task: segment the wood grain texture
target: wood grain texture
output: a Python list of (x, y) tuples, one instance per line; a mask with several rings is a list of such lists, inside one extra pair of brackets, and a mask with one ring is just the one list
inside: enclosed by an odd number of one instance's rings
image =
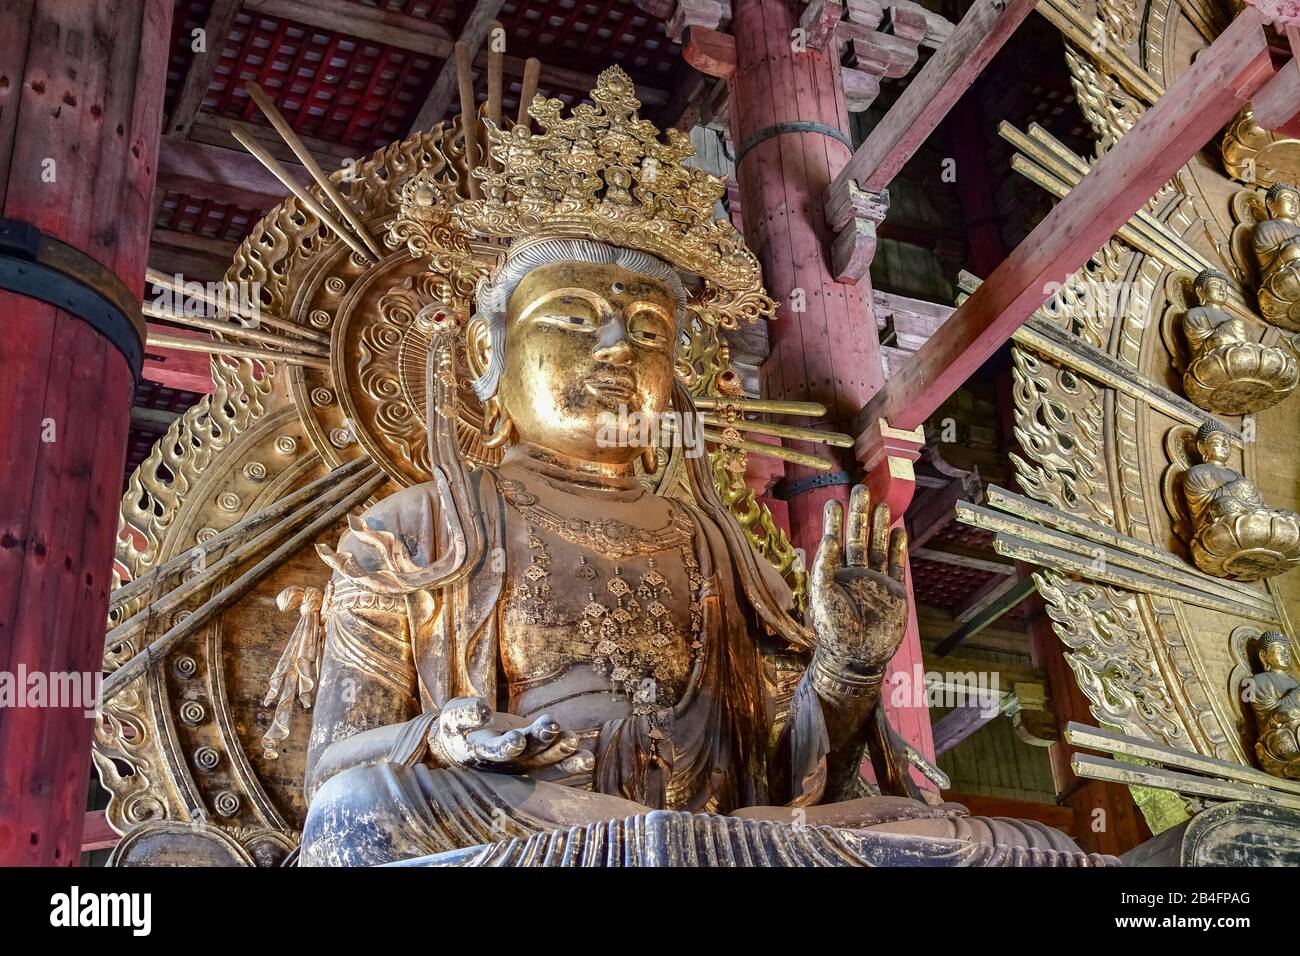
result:
[[(42, 302), (0, 292), (7, 337), (0, 359), (9, 401), (0, 423), (0, 464), (6, 477), (5, 495), (0, 497), (0, 669), (12, 673), (95, 675), (100, 667), (133, 381), (123, 355), (87, 323)], [(78, 4), (36, 0), (21, 57), (22, 74), (9, 80), (18, 101), (6, 114), (12, 149), (3, 155), (4, 215), (32, 222), (44, 232), (80, 249), (117, 275), (137, 297), (143, 292), (172, 5), (168, 0), (99, 0)], [(80, 854), (93, 719), (82, 699), (0, 709), (0, 864), (72, 865)]]

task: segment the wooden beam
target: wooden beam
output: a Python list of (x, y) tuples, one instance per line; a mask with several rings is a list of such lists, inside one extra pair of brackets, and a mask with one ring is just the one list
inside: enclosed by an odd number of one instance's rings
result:
[[(142, 377), (147, 380), (169, 387), (206, 394), (214, 391), (210, 356), (203, 353), (147, 346)], [(149, 331), (210, 341), (212, 337), (205, 333), (148, 323)]]
[(1053, 290), (1065, 282), (1255, 94), (1273, 74), (1260, 13), (1248, 6), (1218, 39), (1196, 59), (1186, 71), (1046, 217), (855, 418), (853, 431), (862, 435), (877, 418), (885, 417), (894, 428), (917, 428), (1045, 302)]
[(910, 550), (912, 559), (924, 560), (1001, 575), (1015, 575), (1015, 564), (988, 552), (952, 545), (946, 545), (936, 548), (919, 547)]
[[(284, 186), (246, 151), (206, 145), (174, 137), (164, 137), (160, 149), (158, 176), (158, 184), (165, 189), (202, 199), (212, 199), (258, 210), (267, 210), (284, 200), (289, 195)], [(310, 175), (299, 163), (281, 163), (300, 183), (310, 186), (314, 183)]]
[(1266, 84), (1252, 100), (1253, 118), (1262, 128), (1292, 137), (1300, 136), (1300, 27), (1288, 26), (1285, 31), (1294, 57), (1282, 66), (1275, 77)]
[[(456, 66), (449, 49), (442, 55), (446, 58), (425, 101), (412, 124), (412, 130), (430, 129), (443, 121), (457, 93), (457, 79)], [(467, 44), (470, 50), (476, 52), (482, 47), (492, 23), (497, 17), (503, 5), (503, 0), (477, 0), (465, 22), (459, 40)]]
[(1006, 575), (991, 579), (970, 595), (962, 605), (954, 609), (954, 620), (962, 625), (977, 617), (984, 611), (996, 603), (1017, 586), (1018, 578), (1014, 575)]
[[(215, 0), (202, 27), (204, 38), (204, 52), (195, 52), (186, 73), (185, 80), (169, 118), (167, 128), (170, 134), (185, 136), (198, 115), (217, 66), (221, 59), (226, 40), (241, 8), (241, 0)], [(193, 49), (193, 36), (182, 35), (179, 42)]]
[(81, 843), (81, 853), (111, 848), (115, 846), (121, 838), (107, 823), (105, 810), (96, 810), (86, 812)]
[(1016, 586), (1007, 592), (998, 600), (983, 610), (980, 614), (968, 621), (937, 645), (933, 651), (934, 656), (940, 657), (945, 656), (967, 639), (994, 622), (1035, 592), (1036, 586), (1032, 576), (1016, 580)]
[(955, 503), (971, 495), (966, 478), (952, 478), (942, 488), (930, 489), (910, 511), (907, 520), (909, 551), (914, 554), (932, 538), (955, 519)]
[(999, 707), (976, 703), (953, 708), (932, 726), (935, 756), (940, 755), (953, 748), (1000, 715)]
[(976, 0), (949, 37), (932, 56), (837, 176), (829, 192), (843, 192), (850, 180), (856, 180), (865, 191), (876, 193), (887, 186), (916, 151), (1034, 7), (1037, 0)]
[(964, 805), (975, 815), (990, 817), (1005, 817), (1034, 820), (1057, 828), (1072, 836), (1076, 833), (1076, 819), (1073, 807), (972, 794), (953, 791), (943, 791), (944, 800)]
[(449, 57), (452, 47), (452, 38), (442, 26), (427, 20), (345, 0), (244, 0), (243, 6), (246, 12), (290, 20), (309, 26), (442, 59)]

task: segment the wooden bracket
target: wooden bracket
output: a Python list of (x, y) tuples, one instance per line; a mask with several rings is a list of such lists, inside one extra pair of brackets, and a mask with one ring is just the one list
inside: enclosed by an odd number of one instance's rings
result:
[(922, 426), (910, 431), (891, 428), (886, 420), (879, 419), (858, 439), (854, 453), (863, 464), (872, 502), (888, 504), (892, 517), (899, 520), (904, 515), (914, 493), (916, 480), (913, 463), (918, 460), (925, 445), (924, 431)]
[(825, 50), (835, 36), (844, 12), (844, 4), (831, 0), (812, 0), (805, 8), (801, 15), (799, 25), (804, 31), (804, 41), (806, 49), (817, 50)]
[(736, 70), (736, 41), (732, 35), (701, 26), (693, 25), (686, 27), (682, 35), (684, 59), (700, 73), (728, 81)]
[(882, 190), (879, 194), (863, 192), (851, 179), (837, 188), (828, 188), (825, 198), (825, 213), (828, 226), (834, 233), (831, 249), (832, 272), (837, 282), (854, 285), (867, 274), (876, 248), (876, 229), (886, 216), (889, 203), (888, 190)]
[(712, 30), (731, 19), (732, 13), (730, 0), (679, 0), (676, 9), (665, 25), (665, 33), (671, 39), (680, 41), (686, 30), (692, 27), (702, 27)]

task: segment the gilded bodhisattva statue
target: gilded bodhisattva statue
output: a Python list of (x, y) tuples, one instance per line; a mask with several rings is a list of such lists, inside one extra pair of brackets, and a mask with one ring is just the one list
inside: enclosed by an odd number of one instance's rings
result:
[[(885, 668), (904, 638), (906, 536), (861, 485), (853, 490), (846, 514), (832, 503), (811, 573), (807, 619), (792, 617), (789, 587), (751, 545), (718, 496), (706, 456), (687, 457), (689, 497), (658, 496), (638, 479), (638, 462), (654, 463), (653, 450), (607, 439), (611, 416), (677, 414), (681, 429), (698, 428), (691, 397), (676, 378), (676, 344), (689, 310), (727, 326), (739, 316), (771, 313), (755, 261), (729, 223), (711, 220), (721, 182), (683, 164), (690, 143), (639, 119), (629, 80), (617, 68), (603, 73), (590, 105), (562, 118), (558, 101), (535, 101), (532, 111), (545, 132), (489, 130), (491, 164), (477, 170), (479, 198), (469, 199), (444, 182), (415, 177), (395, 231), (446, 280), (446, 301), (418, 317), (431, 329), (429, 416), (434, 480), (396, 493), (372, 507), (324, 557), (335, 573), (323, 598), (324, 644), (310, 740), (301, 864), (373, 865), (458, 851), (676, 810), (686, 819), (744, 818), (753, 852), (775, 862), (809, 832), (841, 862), (937, 862), (974, 845), (989, 851), (966, 862), (1007, 862), (1006, 848), (1018, 848), (1016, 862), (1088, 862), (1064, 833), (1033, 822), (978, 819), (922, 793), (912, 778), (907, 748), (887, 723), (880, 697)], [(455, 370), (462, 354), (485, 414), (484, 442), (505, 450), (500, 466), (468, 468), (452, 434)], [(762, 650), (773, 645), (811, 651), (811, 661), (779, 718)], [(474, 238), (513, 238), (507, 254), (477, 273), (467, 253)], [(865, 757), (873, 765), (881, 796), (864, 796), (858, 771)]]
[(1183, 380), (1186, 396), (1201, 407), (1220, 414), (1235, 415), (1254, 413), (1277, 404), (1292, 392), (1300, 378), (1295, 357), (1287, 348), (1267, 346), (1255, 341), (1249, 323), (1225, 309), (1229, 278), (1216, 270), (1204, 270), (1196, 276), (1193, 289), (1198, 303), (1187, 310), (1183, 320), (1183, 331), (1192, 352)]
[(1263, 669), (1248, 679), (1242, 693), (1254, 713), (1257, 731), (1255, 750), (1261, 769), (1278, 776), (1300, 780), (1300, 683), (1292, 673), (1292, 648), (1289, 639), (1279, 631), (1266, 631), (1261, 636), (1256, 650)]
[(1196, 436), (1196, 446), (1202, 461), (1188, 469), (1183, 484), (1193, 532), (1190, 547), (1194, 562), (1202, 570), (1215, 576), (1250, 581), (1280, 574), (1300, 563), (1300, 516), (1290, 510), (1270, 508), (1254, 483), (1226, 464), (1231, 453), (1231, 444), (1226, 428), (1212, 420), (1199, 427)]
[(1270, 187), (1264, 196), (1268, 219), (1256, 225), (1253, 234), (1253, 247), (1259, 270), (1258, 300), (1262, 315), (1269, 321), (1289, 331), (1300, 331), (1300, 222), (1300, 190), (1288, 183), (1279, 183)]

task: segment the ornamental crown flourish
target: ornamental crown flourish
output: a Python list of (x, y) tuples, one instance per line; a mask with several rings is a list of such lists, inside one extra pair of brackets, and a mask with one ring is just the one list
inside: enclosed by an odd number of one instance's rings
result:
[(775, 302), (763, 291), (760, 265), (729, 221), (713, 218), (715, 204), (725, 193), (724, 180), (682, 163), (695, 153), (688, 136), (670, 128), (663, 143), (654, 124), (639, 117), (633, 82), (617, 65), (600, 73), (589, 104), (580, 104), (563, 118), (561, 100), (535, 97), (528, 110), (543, 132), (535, 133), (522, 124), (503, 130), (486, 119), (489, 157), (495, 162), (475, 169), (482, 199), (461, 199), (454, 208), (455, 221), (469, 234), (521, 243), (544, 238), (589, 238), (655, 255), (681, 271), (702, 277), (705, 287), (691, 302), (692, 309), (706, 322), (733, 329), (741, 317), (751, 322), (775, 314)]

